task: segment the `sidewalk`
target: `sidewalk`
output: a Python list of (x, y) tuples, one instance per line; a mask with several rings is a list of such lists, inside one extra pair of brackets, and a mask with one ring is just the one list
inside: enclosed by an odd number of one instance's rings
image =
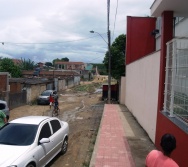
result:
[(116, 104), (105, 104), (102, 118), (95, 146), (90, 164), (90, 167), (145, 167), (145, 157), (151, 150), (155, 148), (153, 144), (148, 137), (145, 131), (140, 126), (125, 106)]

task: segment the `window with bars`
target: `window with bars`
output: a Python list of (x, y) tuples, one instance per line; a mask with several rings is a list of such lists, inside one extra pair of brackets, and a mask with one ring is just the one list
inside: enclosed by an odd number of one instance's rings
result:
[(174, 39), (171, 41), (167, 43), (167, 47), (166, 68), (165, 90), (164, 95), (165, 93), (164, 102), (164, 111), (169, 113), (169, 117), (174, 117), (181, 121), (181, 122), (187, 126), (188, 124), (188, 38), (182, 38), (180, 39)]

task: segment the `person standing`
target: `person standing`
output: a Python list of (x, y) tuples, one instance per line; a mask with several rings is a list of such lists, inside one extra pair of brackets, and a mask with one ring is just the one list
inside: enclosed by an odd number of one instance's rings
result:
[(50, 110), (52, 105), (53, 105), (54, 101), (54, 99), (50, 93), (49, 102), (50, 102), (49, 106), (50, 104)]
[(6, 122), (7, 124), (7, 121), (5, 113), (1, 110), (0, 111), (0, 127), (2, 127)]
[(176, 147), (176, 141), (175, 137), (171, 134), (164, 134), (161, 139), (161, 143), (160, 144), (162, 148), (162, 152), (157, 150), (153, 150), (147, 155), (146, 160), (146, 167), (179, 167), (177, 163), (172, 159), (170, 157), (171, 154)]

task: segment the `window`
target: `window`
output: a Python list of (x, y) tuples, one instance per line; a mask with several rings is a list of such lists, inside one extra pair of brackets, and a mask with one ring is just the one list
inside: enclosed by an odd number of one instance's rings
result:
[(43, 138), (49, 138), (51, 136), (51, 132), (50, 127), (48, 123), (45, 123), (42, 128), (39, 136), (39, 141)]
[(8, 144), (9, 145), (24, 146), (32, 144), (35, 138), (38, 127), (37, 125), (24, 124), (12, 123), (7, 123), (6, 125), (1, 128), (0, 135), (0, 143)]
[(174, 23), (177, 24), (183, 20), (185, 18), (183, 17), (175, 17), (175, 19)]
[(50, 121), (50, 122), (52, 126), (53, 132), (54, 133), (60, 129), (61, 127), (60, 122), (57, 120), (54, 120)]
[(166, 69), (165, 90), (164, 107), (164, 111), (168, 112), (170, 117), (173, 117), (177, 119), (182, 123), (187, 126), (188, 124), (188, 38), (184, 38), (180, 39), (174, 39), (167, 44), (167, 52)]
[(155, 37), (157, 38), (158, 37), (161, 35), (161, 17), (158, 17), (156, 21), (156, 29), (159, 30), (159, 34), (158, 32)]
[(5, 108), (5, 104), (1, 103), (0, 104), (0, 110), (6, 109)]

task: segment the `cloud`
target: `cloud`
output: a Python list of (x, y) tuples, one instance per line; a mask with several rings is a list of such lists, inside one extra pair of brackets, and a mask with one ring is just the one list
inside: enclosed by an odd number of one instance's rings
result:
[[(0, 0), (1, 4), (0, 9), (0, 20), (1, 24), (0, 35), (0, 42), (4, 42), (4, 45), (0, 45), (0, 55), (16, 58), (23, 58), (38, 62), (42, 62), (51, 61), (56, 58), (68, 57), (70, 61), (80, 61), (94, 63), (101, 63), (107, 50), (107, 45), (103, 39), (99, 35), (90, 33), (89, 31), (93, 30), (101, 34), (103, 38), (107, 41), (107, 0), (101, 0), (55, 0), (52, 1), (48, 0), (13, 0)], [(153, 1), (153, 0), (142, 0), (111, 0), (110, 7), (110, 28), (112, 36), (112, 41), (121, 34), (126, 34), (126, 16), (149, 16), (149, 9)], [(118, 1), (118, 7), (116, 6)], [(117, 8), (117, 14), (115, 13)]]

